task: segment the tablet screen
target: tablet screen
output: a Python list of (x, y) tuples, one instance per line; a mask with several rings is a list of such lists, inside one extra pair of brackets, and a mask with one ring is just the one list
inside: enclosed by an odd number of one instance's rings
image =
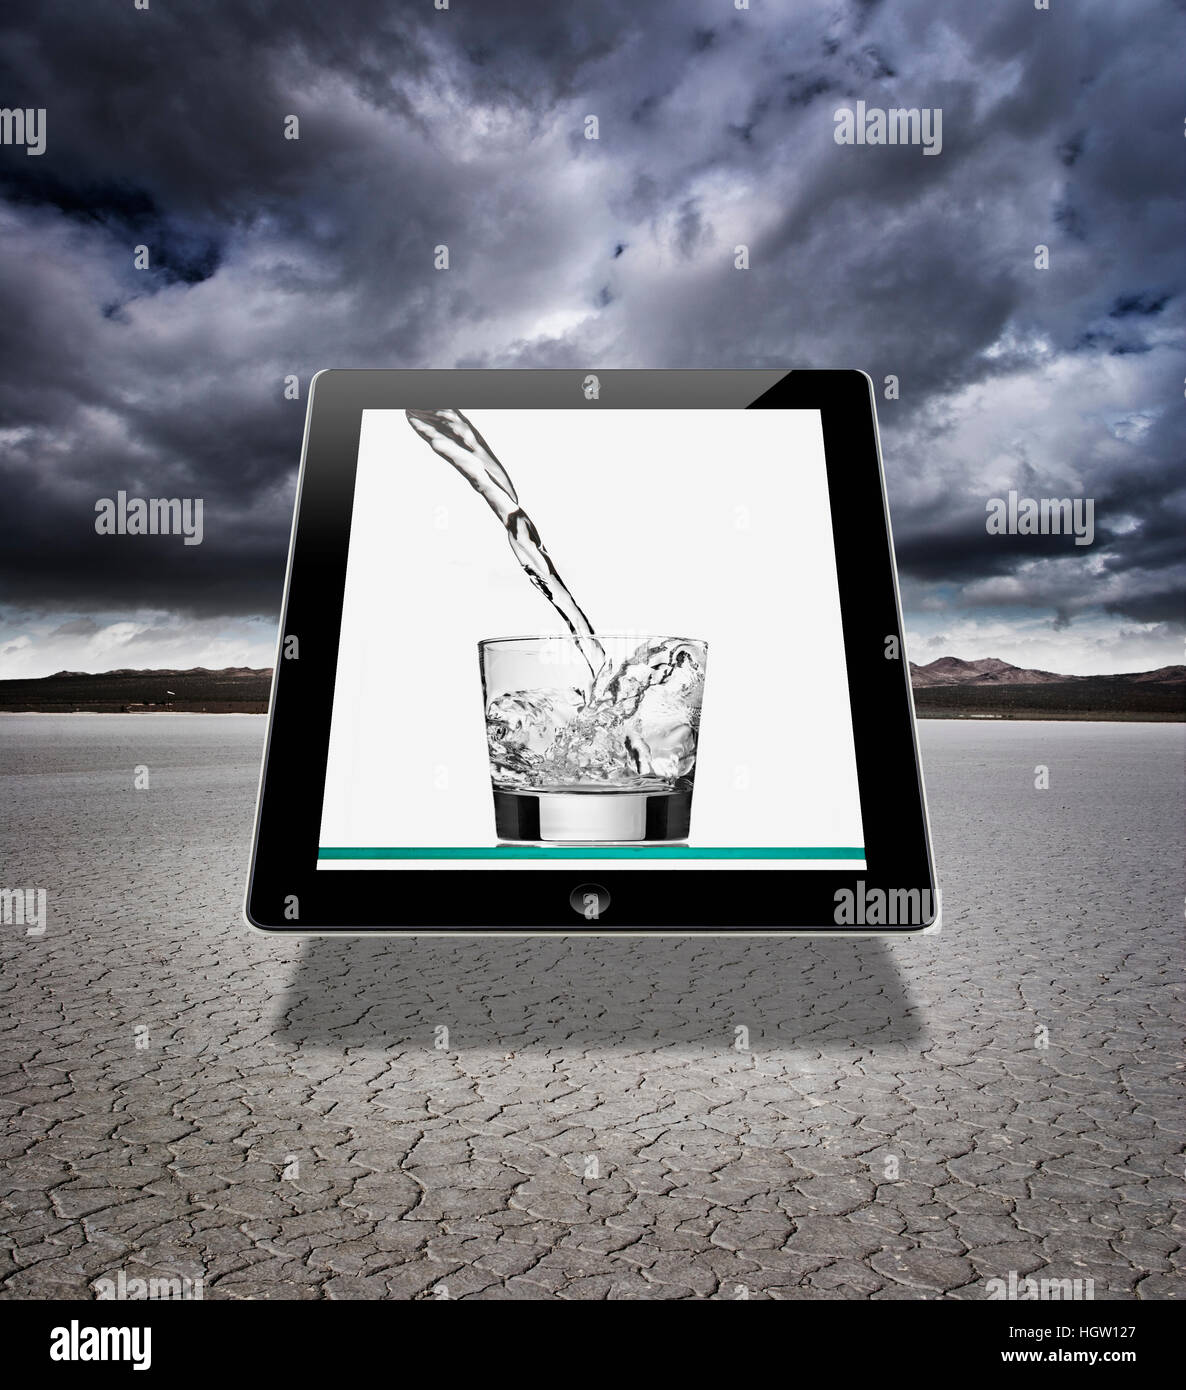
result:
[(428, 409), (363, 410), (319, 838), (318, 869), (604, 868), (865, 869), (865, 853), (839, 596), (821, 417), (817, 410)]

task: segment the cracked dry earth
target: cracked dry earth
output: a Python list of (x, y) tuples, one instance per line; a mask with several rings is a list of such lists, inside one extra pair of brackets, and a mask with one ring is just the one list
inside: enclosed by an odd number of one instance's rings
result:
[[(248, 716), (4, 716), (3, 883), (48, 888), (48, 931), (37, 940), (3, 928), (4, 1297), (93, 1296), (92, 1281), (115, 1275), (201, 1278), (205, 1298), (417, 1298), (663, 1298), (984, 1298), (990, 1277), (1091, 1278), (1096, 1298), (1178, 1297), (1183, 1186), (1181, 1076), (1183, 725), (923, 723), (921, 733), (944, 896), (946, 928), (939, 937), (905, 942), (768, 940), (276, 941), (247, 932), (239, 908), (264, 720)], [(151, 789), (132, 790), (135, 765), (150, 766)], [(1050, 766), (1050, 791), (1034, 790), (1035, 765)], [(735, 1050), (736, 1027), (749, 1029), (750, 1051)]]

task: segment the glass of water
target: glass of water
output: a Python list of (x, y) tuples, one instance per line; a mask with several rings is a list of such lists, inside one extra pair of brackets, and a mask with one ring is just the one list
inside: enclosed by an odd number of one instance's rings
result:
[(598, 634), (593, 639), (555, 635), (488, 639), (478, 643), (497, 837), (508, 842), (642, 843), (683, 841), (688, 836), (708, 644), (696, 639), (632, 634)]

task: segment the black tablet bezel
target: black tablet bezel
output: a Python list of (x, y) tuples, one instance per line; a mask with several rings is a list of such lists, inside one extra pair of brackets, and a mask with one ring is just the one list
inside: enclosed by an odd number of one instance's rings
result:
[[(937, 922), (937, 897), (870, 379), (862, 371), (590, 370), (328, 370), (317, 374), (311, 386), (245, 913), (250, 925), (271, 932), (530, 933), (917, 932)], [(866, 854), (865, 870), (644, 869), (607, 867), (592, 877), (610, 893), (609, 906), (596, 922), (574, 914), (569, 895), (591, 872), (504, 867), (488, 870), (400, 869), (317, 870), (317, 858), (355, 480), (363, 410), (428, 406), (496, 409), (808, 409), (821, 411)], [(936, 910), (916, 924), (835, 926), (837, 892), (844, 887), (869, 899), (874, 891), (926, 890)], [(297, 658), (286, 657), (292, 636), (298, 639)], [(797, 596), (787, 594), (785, 611), (792, 614)]]

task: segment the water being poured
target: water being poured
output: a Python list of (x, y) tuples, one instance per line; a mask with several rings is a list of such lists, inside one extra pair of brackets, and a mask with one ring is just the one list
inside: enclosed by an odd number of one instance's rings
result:
[[(498, 517), (518, 562), (562, 619), (580, 656), (568, 682), (556, 670), (555, 639), (494, 640), (482, 644), (488, 742), (497, 813), (510, 815), (498, 800), (529, 792), (555, 798), (591, 792), (662, 793), (683, 801), (670, 819), (671, 832), (654, 838), (679, 838), (685, 834), (697, 744), (706, 651), (704, 642), (679, 638), (599, 637), (562, 579), (533, 522), (522, 507), (510, 475), (466, 416), (456, 409), (407, 410), (405, 415), (415, 432), (464, 477)], [(609, 839), (645, 838), (640, 834), (614, 834)], [(542, 832), (520, 838), (551, 838)], [(585, 833), (568, 838), (599, 838)]]
[(405, 413), (414, 431), (463, 476), (492, 509), (506, 531), (513, 552), (533, 584), (542, 592), (566, 624), (590, 669), (590, 680), (595, 680), (605, 664), (605, 654), (586, 615), (563, 582), (532, 520), (520, 505), (512, 479), (473, 424), (458, 410), (409, 410)]

